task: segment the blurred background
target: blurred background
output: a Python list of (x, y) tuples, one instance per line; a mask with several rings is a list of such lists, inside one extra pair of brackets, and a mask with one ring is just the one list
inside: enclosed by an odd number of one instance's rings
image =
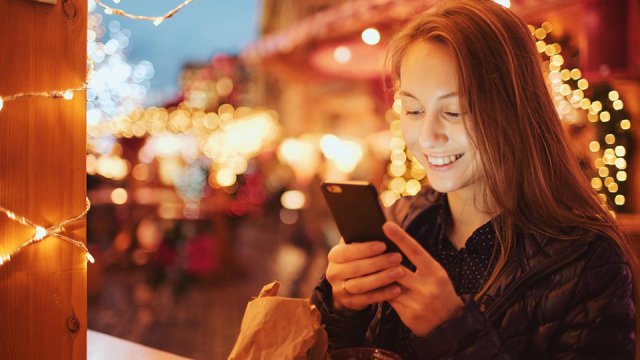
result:
[[(191, 358), (218, 359), (227, 357), (237, 336), (246, 304), (268, 282), (280, 280), (282, 296), (307, 298), (326, 266), (326, 253), (340, 238), (318, 190), (323, 180), (368, 180), (378, 187), (384, 207), (392, 205), (399, 197), (415, 195), (425, 183), (424, 170), (407, 150), (399, 132), (398, 107), (384, 65), (387, 40), (408, 16), (434, 5), (438, 0), (280, 0), (192, 1), (171, 18), (157, 24), (105, 13), (103, 6), (89, 0), (88, 51), (96, 66), (87, 91), (87, 193), (93, 204), (87, 223), (88, 245), (97, 262), (88, 266), (88, 328)], [(573, 150), (593, 187), (611, 204), (624, 226), (640, 241), (640, 164), (637, 160), (640, 111), (640, 0), (501, 0), (530, 25), (556, 107), (571, 138)], [(130, 13), (160, 16), (181, 3), (125, 0), (106, 3)]]

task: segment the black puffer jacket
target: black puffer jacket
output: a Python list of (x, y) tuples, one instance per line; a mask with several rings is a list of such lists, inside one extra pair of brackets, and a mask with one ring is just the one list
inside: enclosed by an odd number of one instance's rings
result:
[[(412, 343), (420, 359), (539, 359), (552, 358), (633, 359), (635, 352), (635, 308), (633, 298), (632, 274), (624, 255), (614, 241), (597, 235), (582, 241), (564, 241), (524, 234), (518, 238), (510, 260), (493, 284), (479, 301), (467, 298), (461, 313), (438, 327), (425, 337), (413, 337)], [(331, 347), (338, 348), (384, 343), (382, 339), (377, 339), (372, 325), (372, 319), (381, 317), (377, 308), (373, 306), (361, 312), (337, 313), (332, 310), (331, 286), (324, 278), (313, 293), (312, 300), (321, 311), (323, 323), (329, 334)], [(403, 225), (414, 238), (434, 214), (430, 214), (430, 204), (423, 196), (421, 201), (404, 202), (395, 208), (391, 218)]]

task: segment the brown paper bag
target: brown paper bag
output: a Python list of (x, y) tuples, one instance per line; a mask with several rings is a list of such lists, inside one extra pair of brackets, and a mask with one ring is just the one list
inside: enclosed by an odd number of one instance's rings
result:
[(320, 322), (320, 312), (306, 299), (300, 299), (276, 297), (280, 283), (276, 281), (263, 287), (258, 297), (248, 303), (241, 325), (240, 333), (228, 360), (265, 359), (325, 360), (327, 356), (328, 337)]

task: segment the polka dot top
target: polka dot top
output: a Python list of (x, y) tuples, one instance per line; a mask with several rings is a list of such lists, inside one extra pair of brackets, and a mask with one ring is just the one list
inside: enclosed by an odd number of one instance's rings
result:
[[(411, 226), (406, 229), (445, 269), (458, 295), (474, 295), (478, 293), (490, 275), (496, 262), (493, 258), (494, 246), (496, 246), (496, 233), (490, 220), (475, 230), (460, 250), (456, 249), (447, 236), (445, 229), (452, 219), (446, 195), (442, 194), (437, 205), (436, 213), (418, 215)], [(418, 359), (411, 342), (414, 336), (410, 330), (403, 324), (394, 310), (388, 303), (383, 303), (381, 316), (377, 333), (374, 340), (377, 346), (393, 351), (401, 355), (403, 359)], [(419, 226), (415, 226), (417, 222)]]

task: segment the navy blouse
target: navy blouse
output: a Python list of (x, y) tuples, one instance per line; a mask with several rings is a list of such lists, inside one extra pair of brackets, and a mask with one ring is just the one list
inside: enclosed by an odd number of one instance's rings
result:
[[(490, 275), (497, 257), (496, 236), (491, 220), (476, 229), (466, 242), (463, 248), (456, 249), (446, 235), (446, 229), (452, 220), (446, 194), (442, 194), (438, 201), (437, 216), (430, 215), (431, 219), (416, 219), (427, 214), (421, 214), (411, 223), (416, 224), (422, 224), (419, 228), (408, 226), (407, 231), (441, 264), (448, 274), (456, 292), (460, 296), (472, 296), (478, 293)], [(376, 346), (394, 351), (406, 359), (413, 359), (417, 358), (412, 342), (413, 334), (401, 321), (396, 313), (388, 303), (384, 303), (378, 329), (373, 339)], [(496, 256), (493, 256), (495, 247)]]

